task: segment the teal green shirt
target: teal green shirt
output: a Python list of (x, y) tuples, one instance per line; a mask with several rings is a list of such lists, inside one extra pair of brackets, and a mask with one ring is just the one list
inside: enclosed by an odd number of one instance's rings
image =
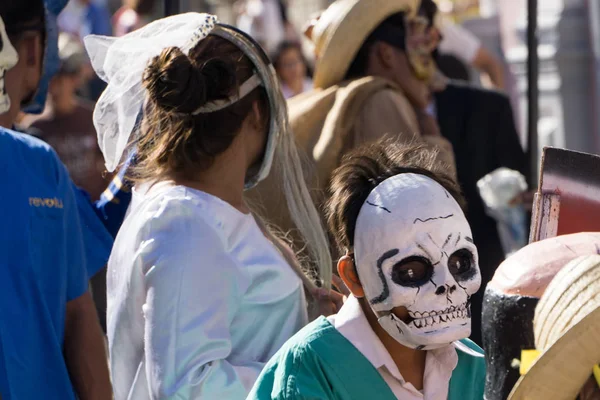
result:
[[(360, 400), (368, 399), (395, 400), (395, 396), (378, 371), (350, 342), (333, 327), (326, 318), (321, 317), (302, 329), (281, 348), (266, 365), (246, 400), (289, 400), (312, 399)], [(481, 357), (458, 350), (458, 363), (452, 375), (449, 386), (448, 400), (481, 400), (483, 396), (485, 377), (485, 363), (482, 350), (469, 339), (460, 341)]]

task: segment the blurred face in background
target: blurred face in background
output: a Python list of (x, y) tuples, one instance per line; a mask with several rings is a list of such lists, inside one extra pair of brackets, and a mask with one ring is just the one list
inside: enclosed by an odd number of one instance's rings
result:
[(302, 54), (299, 48), (295, 47), (289, 47), (282, 51), (276, 63), (277, 65), (277, 72), (282, 82), (289, 86), (293, 86), (303, 82), (306, 76), (307, 70)]
[(78, 36), (60, 32), (58, 43), (60, 62), (60, 68), (50, 84), (49, 92), (54, 103), (72, 102), (76, 92), (89, 82), (93, 78), (94, 73), (84, 48)]
[(52, 80), (50, 86), (50, 93), (53, 98), (60, 97), (67, 95), (74, 95), (77, 90), (81, 87), (83, 81), (80, 73), (74, 73), (72, 74), (57, 74)]
[(76, 103), (77, 91), (83, 87), (88, 81), (83, 67), (81, 66), (76, 69), (67, 72), (61, 71), (51, 80), (49, 88), (50, 99), (52, 100), (54, 111), (57, 114), (68, 114), (74, 110), (73, 107)]

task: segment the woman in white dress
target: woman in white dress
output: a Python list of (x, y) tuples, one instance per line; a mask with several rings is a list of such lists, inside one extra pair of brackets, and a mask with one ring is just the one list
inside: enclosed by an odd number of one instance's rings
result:
[[(110, 83), (95, 109), (95, 121), (108, 169), (115, 168), (129, 142), (135, 143), (137, 164), (131, 178), (136, 182), (130, 211), (116, 239), (108, 268), (108, 331), (111, 371), (116, 399), (244, 399), (264, 365), (283, 343), (308, 322), (302, 274), (293, 257), (259, 224), (244, 201), (243, 191), (255, 185), (268, 174), (273, 160), (280, 171), (290, 209), (307, 242), (315, 264), (319, 266), (324, 290), (328, 290), (331, 278), (331, 260), (328, 253), (326, 237), (302, 179), (302, 172), (291, 134), (287, 130), (287, 111), (271, 65), (258, 46), (246, 34), (216, 22), (216, 18), (205, 14), (189, 13), (159, 20), (121, 38), (90, 37), (85, 41), (96, 71)], [(130, 138), (136, 111), (144, 100), (144, 115), (138, 135)]]

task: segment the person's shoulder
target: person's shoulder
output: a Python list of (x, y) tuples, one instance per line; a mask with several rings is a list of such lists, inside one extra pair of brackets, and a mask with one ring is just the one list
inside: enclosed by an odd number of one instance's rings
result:
[(340, 335), (333, 325), (324, 317), (320, 317), (307, 325), (296, 334), (289, 342), (290, 347), (299, 351), (305, 351), (309, 349), (318, 350), (322, 345), (326, 345), (334, 337)]
[(183, 186), (174, 186), (164, 183), (158, 183), (148, 189), (136, 187), (139, 197), (134, 194), (134, 200), (137, 196), (140, 200), (131, 216), (136, 222), (139, 242), (151, 240), (155, 242), (159, 251), (164, 250), (163, 246), (176, 247), (185, 246), (191, 240), (195, 241), (194, 251), (202, 251), (207, 250), (216, 251), (227, 248), (227, 236), (223, 230), (224, 221), (230, 216), (222, 214), (215, 204), (216, 200)]
[(416, 118), (414, 109), (406, 95), (400, 89), (393, 85), (384, 85), (376, 88), (369, 93), (366, 93), (365, 100), (360, 108), (360, 115), (370, 119), (374, 117), (376, 121), (385, 121), (394, 120), (394, 115), (401, 119), (410, 126), (413, 131), (418, 131)]
[(142, 260), (143, 272), (147, 273), (150, 268), (168, 259), (176, 270), (197, 269), (199, 265), (209, 266), (210, 262), (197, 264), (201, 261), (219, 259), (221, 274), (233, 278), (239, 274), (244, 274), (238, 263), (229, 256), (231, 248), (228, 244), (227, 238), (219, 224), (219, 217), (203, 206), (203, 202), (187, 192), (184, 188), (176, 186), (170, 187), (164, 183), (159, 183), (149, 189), (143, 185), (138, 185), (134, 189), (130, 212), (117, 236), (111, 257), (119, 263), (127, 263), (132, 255), (131, 249), (135, 249), (135, 256)]
[(48, 171), (50, 165), (51, 170), (56, 173), (60, 162), (55, 152), (48, 144), (41, 140), (30, 135), (6, 129), (0, 127), (0, 147), (3, 160), (11, 159), (10, 164), (16, 168), (21, 168), (25, 166), (31, 167), (27, 169), (37, 170), (41, 173)]
[(410, 106), (410, 102), (404, 93), (398, 88), (390, 86), (380, 86), (382, 87), (375, 88), (364, 96), (360, 96), (365, 99), (362, 108), (362, 112), (370, 112), (374, 109), (378, 110), (383, 109), (387, 109), (390, 107), (406, 106), (406, 107)]
[(308, 385), (313, 389), (319, 385), (313, 384), (316, 379), (313, 374), (323, 370), (325, 362), (322, 360), (328, 358), (327, 354), (339, 355), (336, 345), (342, 337), (326, 318), (320, 317), (307, 325), (286, 342), (264, 367), (251, 392), (247, 399), (261, 399), (300, 398), (297, 394), (299, 385), (303, 386)]
[(484, 353), (483, 349), (470, 339), (462, 339), (454, 343), (454, 346), (458, 352), (464, 354), (469, 357), (480, 358), (484, 358)]
[[(174, 186), (164, 183), (143, 185), (134, 189), (140, 194), (143, 199), (143, 209), (147, 217), (150, 222), (158, 220), (162, 222), (169, 219), (171, 225), (176, 225), (180, 224), (190, 230), (205, 230), (213, 225), (212, 220), (208, 212), (207, 202), (202, 197), (182, 186)], [(194, 224), (189, 224), (186, 222), (196, 219), (198, 223)]]
[(475, 102), (479, 103), (483, 102), (487, 103), (492, 102), (496, 103), (503, 102), (509, 103), (509, 97), (504, 93), (494, 89), (489, 89), (473, 85), (467, 82), (459, 81), (450, 81), (447, 85), (446, 90), (450, 93), (456, 93), (467, 97), (471, 97)]
[(382, 88), (374, 92), (370, 98), (371, 100), (374, 99), (385, 100), (399, 98), (406, 98), (406, 95), (400, 90), (396, 88), (392, 87), (382, 87)]
[(53, 153), (51, 147), (44, 142), (30, 135), (15, 131), (0, 127), (0, 139), (2, 142), (3, 147), (8, 147), (19, 150), (27, 149), (37, 154), (42, 154)]
[(468, 339), (463, 339), (453, 343), (458, 355), (458, 363), (452, 374), (450, 383), (448, 399), (453, 400), (458, 399), (465, 400), (470, 399), (477, 400), (482, 399), (485, 385), (486, 365), (483, 350), (476, 344)]
[(324, 351), (333, 346), (340, 335), (333, 325), (324, 317), (320, 317), (307, 325), (290, 338), (272, 359), (275, 363), (280, 364), (282, 363), (287, 364), (294, 363), (298, 367), (305, 366), (309, 363), (315, 362), (317, 358), (324, 356)]
[(461, 376), (473, 377), (477, 380), (481, 379), (485, 376), (486, 366), (484, 351), (475, 343), (469, 339), (463, 339), (453, 343), (458, 355), (458, 365), (456, 373)]

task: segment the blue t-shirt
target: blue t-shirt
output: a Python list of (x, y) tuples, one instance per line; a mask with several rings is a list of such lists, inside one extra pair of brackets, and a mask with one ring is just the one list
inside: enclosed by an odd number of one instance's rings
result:
[[(88, 278), (92, 277), (107, 263), (114, 239), (122, 223), (131, 199), (131, 194), (126, 186), (121, 187), (122, 178), (125, 172), (125, 168), (113, 180), (100, 200), (94, 203), (88, 193), (73, 184), (73, 189), (77, 202), (80, 220), (82, 225), (84, 246), (85, 250)], [(38, 130), (20, 128), (20, 132), (34, 136), (40, 135)], [(108, 194), (112, 201), (104, 200)]]
[(54, 152), (48, 145), (32, 137), (0, 128), (0, 246), (0, 388), (1, 399), (75, 399), (74, 393), (63, 355), (63, 343), (66, 308), (66, 303), (81, 296), (87, 288), (86, 256), (77, 199), (67, 171)]
[(110, 213), (111, 218), (107, 217), (104, 225), (101, 215), (106, 212), (103, 208), (99, 208), (97, 204), (92, 203), (89, 194), (72, 183), (73, 189), (77, 202), (82, 230), (88, 277), (91, 278), (101, 269), (105, 266), (108, 261), (114, 240), (108, 229), (114, 229), (117, 233), (123, 221), (128, 203), (124, 204), (125, 211)]
[(95, 204), (95, 211), (103, 222), (105, 227), (114, 239), (115, 238), (124, 220), (127, 210), (132, 198), (132, 195), (129, 184), (126, 183), (126, 173), (129, 167), (135, 163), (135, 153), (131, 153), (124, 164), (120, 169), (101, 196), (101, 197)]

